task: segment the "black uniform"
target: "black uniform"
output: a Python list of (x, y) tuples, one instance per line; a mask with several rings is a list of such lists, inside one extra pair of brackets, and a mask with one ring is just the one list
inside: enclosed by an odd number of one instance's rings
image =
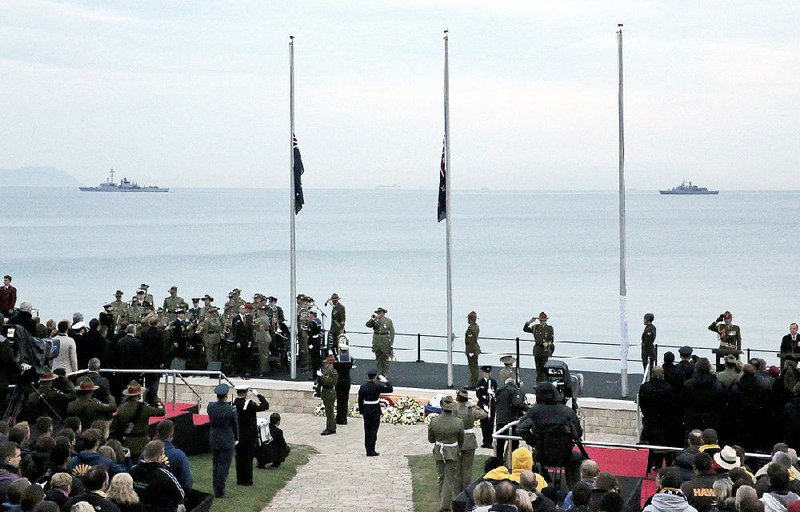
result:
[(390, 393), (394, 390), (390, 382), (382, 383), (376, 380), (371, 380), (361, 385), (358, 394), (358, 405), (359, 411), (363, 418), (365, 435), (365, 446), (367, 455), (377, 455), (375, 448), (382, 410), (378, 402), (381, 393)]
[(656, 334), (656, 327), (651, 323), (645, 325), (641, 338), (641, 357), (644, 370), (649, 366), (651, 367), (657, 363), (656, 358), (655, 344)]
[(476, 393), (478, 404), (487, 414), (487, 418), (480, 420), (482, 435), (482, 447), (487, 448), (492, 448), (492, 436), (495, 419), (495, 396), (498, 386), (496, 380), (490, 377), (481, 377), (478, 381), (476, 389)]
[(333, 365), (338, 374), (338, 379), (336, 385), (336, 424), (347, 424), (347, 417), (349, 409), (349, 397), (351, 382), (350, 372), (354, 362), (347, 352), (338, 354), (337, 360)]
[(133, 480), (133, 487), (146, 511), (151, 512), (175, 512), (184, 499), (185, 493), (174, 475), (159, 462), (141, 462), (130, 469), (130, 475)]
[(236, 472), (238, 485), (253, 485), (253, 458), (255, 454), (258, 435), (256, 419), (257, 413), (269, 409), (269, 404), (262, 394), (257, 395), (259, 403), (257, 404), (243, 397), (238, 397), (234, 400), (233, 404), (237, 411), (239, 430), (239, 441), (236, 447)]
[[(519, 416), (528, 409), (525, 400), (525, 394), (513, 383), (506, 384), (498, 389), (496, 396), (496, 427), (498, 430), (510, 423), (518, 419)], [(505, 443), (505, 439), (498, 439), (495, 450), (496, 456), (502, 458), (504, 454)], [(519, 448), (519, 441), (512, 441), (512, 450)], [(505, 434), (511, 436), (514, 432), (513, 428)]]
[(322, 324), (317, 318), (313, 321), (308, 321), (308, 334), (309, 354), (311, 366), (310, 371), (311, 375), (315, 376), (317, 371), (321, 368), (322, 363), (321, 348), (322, 336), (321, 332)]
[(246, 375), (251, 362), (251, 352), (254, 332), (253, 319), (248, 315), (237, 314), (232, 320), (231, 327), (231, 334), (235, 343), (235, 368), (234, 372), (242, 376)]
[[(671, 385), (662, 379), (653, 379), (641, 385), (638, 396), (642, 417), (643, 426), (640, 441), (646, 444), (669, 446), (679, 446), (682, 442), (680, 415), (681, 409), (678, 398)], [(660, 468), (663, 462), (670, 466), (672, 459), (672, 453), (656, 452), (651, 450), (649, 454), (648, 471), (651, 467)]]

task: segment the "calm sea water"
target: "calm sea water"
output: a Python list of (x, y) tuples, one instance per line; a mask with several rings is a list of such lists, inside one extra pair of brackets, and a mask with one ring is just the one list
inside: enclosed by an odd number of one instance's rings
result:
[[(44, 318), (69, 318), (77, 310), (93, 317), (120, 287), (128, 300), (140, 282), (148, 282), (159, 304), (173, 283), (185, 299), (210, 292), (222, 306), (230, 289), (240, 287), (248, 298), (256, 291), (277, 296), (288, 315), (289, 304), (288, 197), (284, 190), (183, 189), (163, 194), (116, 194), (82, 193), (77, 190), (3, 188), (3, 227), (0, 272), (13, 275), (20, 299), (33, 302)], [(656, 191), (628, 193), (628, 304), (631, 342), (638, 344), (643, 313), (655, 313), (659, 344), (713, 346), (717, 340), (705, 327), (723, 311), (730, 308), (741, 328), (744, 346), (775, 351), (790, 322), (800, 319), (796, 278), (800, 264), (797, 236), (800, 192), (723, 192), (717, 197), (660, 196)], [(456, 350), (461, 351), (466, 313), (477, 310), (482, 336), (529, 338), (521, 330), (523, 323), (543, 309), (550, 315), (557, 339), (616, 342), (619, 336), (617, 195), (613, 192), (460, 191), (453, 193), (453, 291)], [(306, 206), (297, 217), (298, 292), (312, 295), (320, 305), (334, 290), (344, 298), (351, 330), (360, 330), (376, 306), (386, 306), (398, 332), (446, 333), (446, 315), (444, 223), (436, 223), (436, 191), (384, 190), (306, 190)], [(561, 344), (559, 354), (615, 356), (618, 350)], [(619, 363), (574, 360), (571, 367), (615, 371)], [(486, 342), (481, 343), (485, 351), (513, 351), (513, 342)], [(396, 347), (415, 347), (416, 338), (397, 338)], [(444, 348), (443, 340), (427, 339), (422, 346)], [(443, 355), (427, 355), (426, 360), (443, 360)], [(356, 343), (368, 344), (368, 337), (356, 337)], [(486, 356), (487, 362), (497, 364), (497, 356)]]

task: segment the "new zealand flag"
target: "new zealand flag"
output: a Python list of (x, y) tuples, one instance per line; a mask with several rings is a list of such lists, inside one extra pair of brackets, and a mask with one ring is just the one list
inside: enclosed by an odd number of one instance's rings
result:
[(296, 137), (293, 133), (293, 139), (292, 143), (293, 147), (293, 165), (295, 193), (295, 214), (299, 213), (303, 206), (304, 200), (302, 187), (301, 176), (304, 172), (304, 169)]
[(438, 216), (438, 223), (447, 218), (446, 203), (446, 171), (447, 173), (446, 164), (446, 141), (444, 141), (440, 165), (440, 176), (438, 194), (438, 206), (437, 210)]

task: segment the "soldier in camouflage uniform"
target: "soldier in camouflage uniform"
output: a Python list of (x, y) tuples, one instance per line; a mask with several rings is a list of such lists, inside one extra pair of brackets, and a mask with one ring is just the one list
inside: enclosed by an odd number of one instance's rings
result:
[(470, 387), (476, 387), (479, 379), (478, 370), (479, 366), (478, 359), (481, 352), (480, 346), (478, 340), (480, 329), (478, 324), (476, 323), (477, 315), (475, 311), (471, 311), (467, 316), (468, 322), (468, 326), (465, 335), (465, 353), (467, 357), (468, 365), (470, 373)]
[(443, 397), (440, 404), (442, 410), (442, 414), (433, 418), (428, 425), (428, 441), (434, 444), (432, 452), (436, 466), (439, 492), (439, 510), (452, 510), (452, 500), (455, 495), (458, 484), (458, 470), (460, 450), (464, 443), (464, 424), (462, 419), (454, 415), (456, 405), (450, 395)]
[(164, 299), (163, 306), (167, 320), (170, 323), (176, 319), (175, 312), (178, 308), (188, 310), (189, 306), (184, 300), (184, 299), (177, 295), (177, 286), (172, 286), (169, 290), (169, 296)]
[(336, 417), (334, 407), (336, 400), (336, 392), (335, 388), (338, 378), (338, 374), (332, 365), (337, 361), (334, 357), (330, 355), (324, 361), (324, 366), (319, 377), (317, 386), (325, 408), (326, 420), (326, 428), (321, 433), (321, 435), (328, 435), (336, 433)]
[(215, 306), (208, 306), (206, 309), (206, 314), (204, 319), (197, 327), (196, 333), (202, 335), (205, 355), (207, 364), (219, 360), (219, 346), (221, 341), (222, 329), (222, 322), (219, 317), (218, 310)]
[(329, 300), (332, 304), (330, 331), (330, 337), (329, 337), (331, 346), (329, 348), (333, 349), (335, 353), (337, 353), (336, 349), (338, 348), (338, 339), (341, 334), (345, 332), (346, 312), (344, 305), (340, 303), (340, 298), (337, 293), (333, 293)]
[(165, 408), (155, 393), (148, 394), (151, 403), (141, 402), (142, 388), (137, 381), (133, 380), (122, 393), (125, 397), (123, 403), (119, 406), (117, 414), (112, 421), (109, 432), (110, 436), (119, 440), (131, 451), (131, 460), (139, 460), (139, 456), (149, 440), (148, 431), (149, 417), (162, 416), (166, 414)]
[(255, 310), (256, 314), (254, 318), (254, 335), (255, 341), (259, 354), (259, 364), (257, 372), (263, 377), (268, 375), (269, 371), (269, 365), (270, 347), (272, 338), (269, 332), (270, 325), (267, 315), (267, 304), (263, 303)]
[(228, 295), (228, 301), (224, 304), (223, 309), (223, 323), (225, 331), (228, 332), (233, 318), (235, 316), (238, 314), (239, 304), (236, 299), (236, 295), (234, 291), (230, 291)]
[(393, 344), (395, 333), (392, 320), (385, 316), (387, 310), (380, 306), (366, 323), (366, 327), (373, 329), (373, 335), (372, 350), (375, 355), (379, 371), (384, 376), (388, 374), (389, 360), (393, 358)]
[(464, 442), (460, 449), (459, 466), (456, 478), (456, 486), (455, 495), (465, 489), (472, 481), (472, 475), (475, 451), (478, 446), (475, 434), (475, 425), (476, 421), (483, 420), (489, 417), (482, 408), (474, 406), (466, 390), (463, 389), (458, 391), (456, 399), (457, 403), (457, 408), (454, 414), (463, 420), (464, 428)]
[(540, 312), (538, 317), (539, 323), (535, 324), (535, 319), (531, 318), (523, 327), (523, 331), (532, 333), (534, 338), (534, 348), (533, 352), (536, 369), (536, 378), (537, 382), (545, 380), (545, 372), (544, 367), (547, 361), (552, 355), (554, 351), (554, 332), (553, 327), (547, 324), (548, 317), (545, 312)]

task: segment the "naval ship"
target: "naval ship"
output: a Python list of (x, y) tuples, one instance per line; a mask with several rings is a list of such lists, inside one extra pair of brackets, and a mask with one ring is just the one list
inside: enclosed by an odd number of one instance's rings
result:
[(666, 190), (659, 190), (660, 194), (665, 195), (717, 195), (720, 190), (710, 190), (705, 187), (700, 187), (690, 182), (683, 181), (679, 186)]
[(155, 186), (141, 186), (136, 183), (131, 181), (127, 178), (124, 178), (117, 184), (114, 179), (115, 172), (112, 167), (109, 177), (102, 183), (95, 187), (79, 187), (80, 191), (95, 192), (168, 192), (170, 188), (162, 188)]

